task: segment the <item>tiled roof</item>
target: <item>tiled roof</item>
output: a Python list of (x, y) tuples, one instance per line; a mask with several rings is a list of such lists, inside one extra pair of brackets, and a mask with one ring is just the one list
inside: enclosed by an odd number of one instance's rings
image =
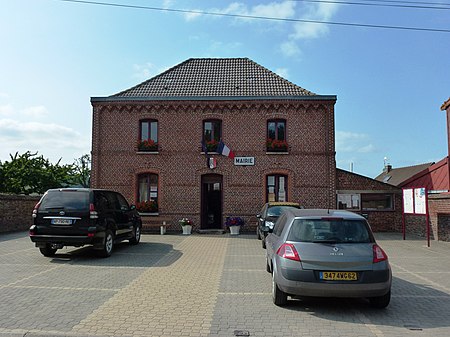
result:
[(390, 184), (396, 186), (401, 186), (401, 184), (413, 176), (422, 171), (430, 167), (434, 163), (430, 162), (432, 163), (427, 163), (413, 166), (396, 168), (392, 168), (387, 173), (386, 171), (382, 173), (375, 178), (376, 180)]
[(144, 82), (136, 86), (109, 97), (139, 98), (150, 97), (262, 97), (285, 96), (315, 96), (317, 95), (292, 83), (264, 67), (247, 58), (191, 58)]

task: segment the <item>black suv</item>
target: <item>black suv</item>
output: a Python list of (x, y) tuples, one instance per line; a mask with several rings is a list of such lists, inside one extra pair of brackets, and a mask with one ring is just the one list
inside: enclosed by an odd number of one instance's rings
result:
[(31, 240), (44, 256), (53, 256), (57, 250), (66, 246), (80, 247), (86, 245), (92, 245), (103, 258), (111, 255), (114, 244), (123, 240), (127, 240), (134, 245), (139, 243), (141, 234), (142, 222), (134, 204), (130, 206), (126, 200), (120, 193), (107, 190), (82, 188), (78, 189), (72, 188), (50, 189), (42, 197), (33, 210), (33, 224), (30, 228), (29, 233)]

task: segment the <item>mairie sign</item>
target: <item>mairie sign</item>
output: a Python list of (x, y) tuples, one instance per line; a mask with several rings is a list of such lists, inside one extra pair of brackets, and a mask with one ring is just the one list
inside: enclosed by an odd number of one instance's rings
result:
[(254, 166), (255, 164), (255, 158), (253, 157), (235, 157), (234, 160), (234, 165), (239, 166)]

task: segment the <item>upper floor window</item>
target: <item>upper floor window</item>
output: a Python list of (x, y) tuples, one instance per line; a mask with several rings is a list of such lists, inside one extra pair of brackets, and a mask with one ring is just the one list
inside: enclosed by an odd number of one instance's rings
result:
[(217, 147), (221, 138), (222, 134), (221, 135), (222, 124), (221, 120), (206, 120), (204, 121), (203, 122), (203, 140), (208, 151), (209, 152), (215, 152), (217, 149)]
[(267, 125), (267, 133), (266, 146), (268, 152), (288, 152), (288, 145), (286, 135), (286, 120), (282, 119), (275, 119), (273, 120), (268, 120)]
[(158, 212), (158, 174), (143, 174), (138, 176), (138, 202), (136, 206), (139, 212)]
[(158, 120), (140, 120), (140, 138), (138, 144), (138, 151), (158, 151)]
[(287, 193), (287, 175), (267, 175), (267, 179), (266, 184), (267, 188), (266, 193), (266, 202), (284, 202), (288, 200)]

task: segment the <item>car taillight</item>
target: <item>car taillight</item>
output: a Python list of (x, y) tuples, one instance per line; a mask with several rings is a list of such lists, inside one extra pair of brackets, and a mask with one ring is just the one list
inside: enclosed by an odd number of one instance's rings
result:
[(36, 226), (34, 225), (32, 225), (29, 230), (29, 236), (33, 236), (36, 235)]
[(35, 218), (37, 217), (39, 206), (40, 208), (40, 202), (38, 202), (35, 206), (32, 213), (32, 217)]
[(98, 218), (98, 214), (96, 210), (95, 209), (94, 204), (91, 203), (89, 208), (90, 212), (90, 219), (96, 219)]
[(301, 262), (300, 257), (298, 253), (293, 244), (284, 243), (278, 250), (276, 254), (284, 258)]
[(383, 250), (382, 248), (375, 244), (373, 246), (373, 263), (377, 263), (382, 261), (386, 261), (388, 258), (386, 254)]

